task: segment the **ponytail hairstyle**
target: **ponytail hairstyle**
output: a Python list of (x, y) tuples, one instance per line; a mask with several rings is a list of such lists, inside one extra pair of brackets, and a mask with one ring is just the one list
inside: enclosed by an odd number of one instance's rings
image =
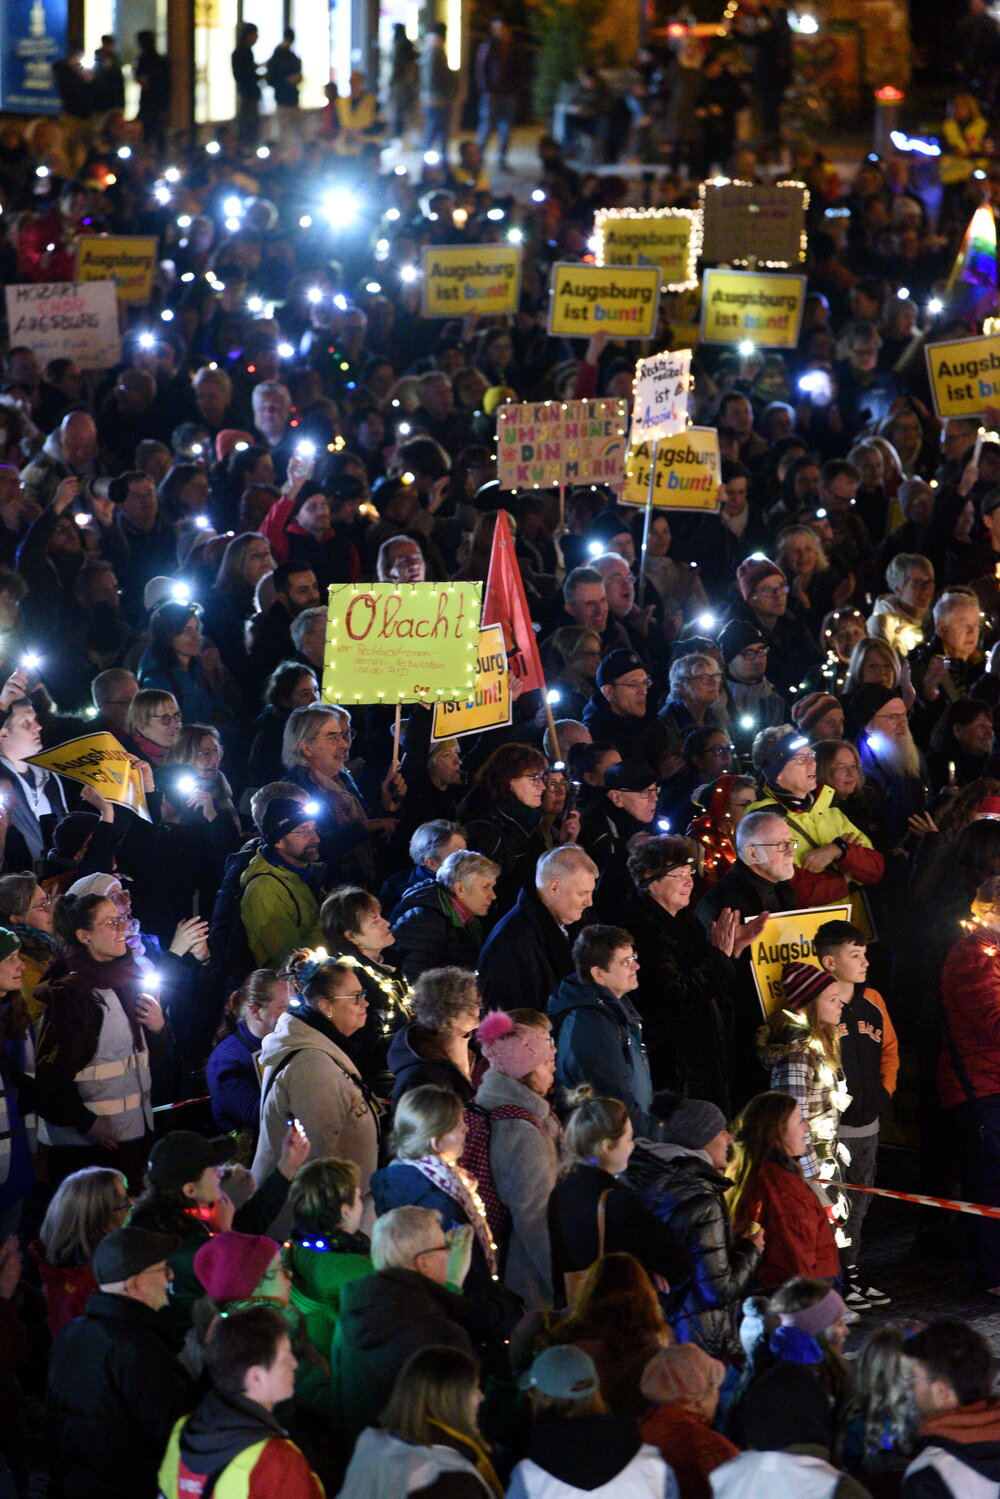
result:
[(110, 898), (105, 895), (94, 893), (79, 896), (63, 895), (56, 903), (53, 920), (56, 933), (69, 948), (79, 950), (80, 946), (76, 934), (79, 929), (90, 931), (98, 907)]
[(565, 1133), (567, 1151), (572, 1163), (583, 1163), (592, 1159), (601, 1142), (605, 1140), (617, 1141), (624, 1133), (629, 1121), (628, 1109), (618, 1099), (595, 1097), (589, 1085), (582, 1085), (567, 1095), (566, 1102), (568, 1112)]
[(324, 948), (313, 950), (301, 950), (287, 960), (288, 979), (292, 990), (291, 1007), (295, 1009), (312, 1009), (320, 1000), (330, 997), (331, 981), (356, 971), (357, 965), (350, 959), (329, 959)]

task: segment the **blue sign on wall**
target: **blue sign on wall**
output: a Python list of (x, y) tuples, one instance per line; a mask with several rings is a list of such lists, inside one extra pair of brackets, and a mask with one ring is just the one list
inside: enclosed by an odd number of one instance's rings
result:
[(66, 55), (68, 40), (67, 0), (3, 0), (0, 4), (0, 109), (35, 114), (57, 114), (61, 108), (52, 77), (52, 63)]

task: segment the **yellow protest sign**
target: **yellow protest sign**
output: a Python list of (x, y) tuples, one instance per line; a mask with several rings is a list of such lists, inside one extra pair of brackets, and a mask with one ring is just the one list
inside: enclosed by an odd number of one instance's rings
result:
[(142, 304), (150, 300), (157, 260), (157, 241), (155, 237), (121, 236), (82, 236), (77, 243), (76, 280), (80, 282), (111, 280), (115, 282), (119, 303)]
[(464, 701), (475, 692), (482, 594), (482, 583), (430, 583), (330, 585), (322, 695), (326, 703), (345, 705), (413, 702)]
[(594, 221), (597, 242), (595, 259), (598, 265), (655, 266), (659, 269), (662, 286), (670, 292), (698, 286), (696, 262), (701, 242), (701, 210), (671, 208), (640, 210), (619, 208), (598, 211)]
[(462, 702), (441, 701), (434, 705), (431, 740), (454, 738), (491, 728), (510, 724), (512, 715), (510, 679), (502, 625), (495, 624), (480, 629), (475, 687), (471, 697)]
[(469, 313), (492, 314), (516, 311), (519, 302), (521, 253), (517, 244), (485, 244), (477, 246), (425, 246), (423, 252), (423, 310), (426, 317), (460, 317)]
[(111, 733), (101, 732), (82, 736), (28, 758), (28, 763), (91, 786), (108, 800), (129, 807), (146, 820), (150, 819), (139, 770), (134, 767), (125, 750)]
[(702, 304), (701, 336), (702, 342), (733, 344), (748, 340), (760, 347), (794, 347), (797, 343), (803, 314), (806, 280), (803, 276), (747, 271), (729, 271), (709, 269), (704, 274)]
[[(717, 431), (713, 428), (689, 427), (674, 437), (661, 438), (656, 445), (656, 460), (652, 502), (655, 507), (682, 511), (713, 512), (718, 511), (721, 468)], [(650, 468), (653, 446), (652, 442), (642, 442), (630, 448), (627, 459), (625, 481), (619, 502), (624, 505), (646, 506), (650, 496)]]
[(934, 403), (938, 418), (974, 417), (982, 413), (986, 407), (1000, 405), (1000, 333), (986, 336), (949, 341), (926, 346), (925, 353)]
[(548, 331), (553, 336), (589, 337), (602, 330), (612, 339), (645, 339), (655, 333), (661, 274), (656, 266), (597, 266), (586, 264), (555, 263), (551, 271)]
[(782, 974), (785, 964), (795, 961), (811, 962), (820, 967), (815, 957), (814, 938), (819, 927), (830, 920), (851, 920), (851, 904), (847, 903), (771, 914), (760, 936), (751, 945), (751, 969), (759, 998), (765, 1015), (770, 1015), (784, 1003)]

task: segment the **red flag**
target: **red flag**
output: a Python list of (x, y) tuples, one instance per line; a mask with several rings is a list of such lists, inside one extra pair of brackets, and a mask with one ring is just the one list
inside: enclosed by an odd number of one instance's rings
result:
[(499, 624), (503, 629), (510, 672), (523, 681), (526, 690), (545, 690), (545, 680), (538, 652), (537, 641), (526, 599), (523, 583), (506, 512), (500, 509), (496, 523), (481, 621), (483, 625)]

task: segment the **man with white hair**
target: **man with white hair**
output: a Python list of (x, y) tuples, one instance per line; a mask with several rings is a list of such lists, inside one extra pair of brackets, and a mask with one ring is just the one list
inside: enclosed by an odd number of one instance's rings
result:
[(638, 653), (661, 686), (665, 683), (670, 661), (670, 649), (661, 629), (655, 619), (655, 604), (648, 604), (642, 608), (637, 606), (635, 579), (627, 560), (616, 552), (607, 552), (592, 561), (593, 570), (603, 579), (610, 621), (616, 621), (628, 638), (629, 646)]
[(534, 888), (521, 890), (515, 906), (502, 917), (487, 939), (479, 959), (480, 992), (486, 1009), (532, 1008), (544, 1012), (549, 996), (574, 969), (569, 929), (580, 921), (591, 905), (599, 869), (579, 845), (567, 845), (543, 855), (537, 862)]
[(275, 380), (261, 381), (253, 388), (252, 403), (254, 427), (262, 442), (270, 451), (278, 484), (283, 484), (287, 476), (288, 463), (294, 449), (295, 432), (289, 425), (292, 404), (290, 392), (283, 382)]
[(416, 983), (421, 974), (431, 969), (453, 966), (475, 970), (483, 940), (482, 924), (495, 900), (499, 865), (482, 855), (463, 847), (449, 854), (440, 864), (431, 880), (411, 888), (400, 902), (392, 929), (395, 942), (392, 957), (410, 984)]
[(971, 687), (982, 671), (984, 658), (979, 646), (981, 622), (979, 599), (971, 589), (954, 587), (940, 596), (933, 608), (934, 633), (930, 640), (914, 649), (909, 658), (913, 684), (919, 698), (919, 709), (914, 720), (918, 741), (923, 745), (929, 740), (931, 729), (948, 703), (969, 695)]

